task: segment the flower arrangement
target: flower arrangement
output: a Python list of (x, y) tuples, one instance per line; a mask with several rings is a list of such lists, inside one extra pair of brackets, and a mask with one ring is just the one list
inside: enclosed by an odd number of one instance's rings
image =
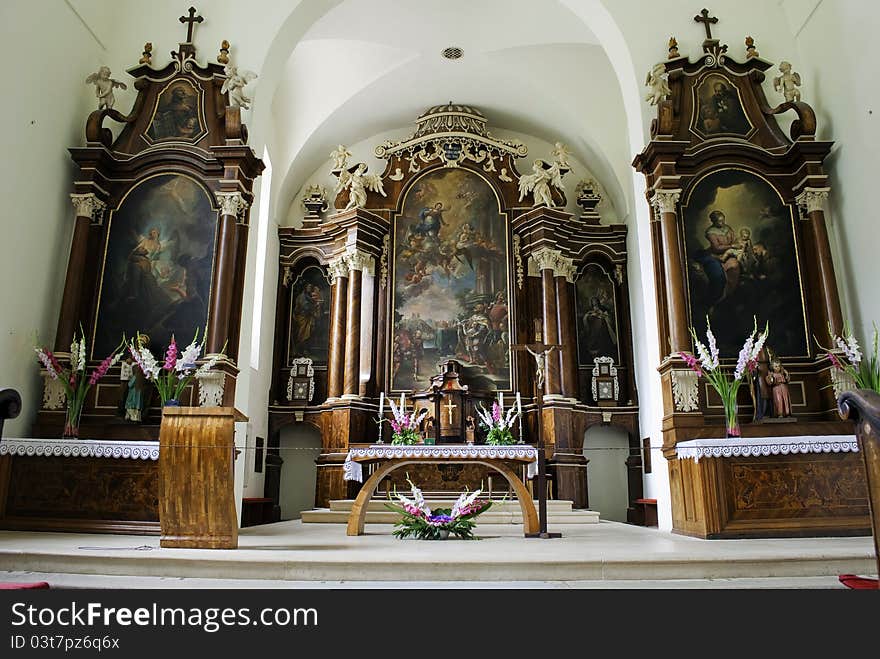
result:
[(60, 381), (66, 393), (67, 409), (65, 424), (62, 437), (67, 438), (77, 437), (82, 410), (88, 390), (98, 382), (120, 359), (123, 353), (124, 341), (93, 370), (90, 375), (86, 376), (86, 344), (82, 329), (80, 327), (80, 337), (78, 341), (75, 336), (71, 347), (69, 368), (63, 367), (57, 358), (47, 347), (35, 347), (34, 349), (40, 362), (52, 379)]
[(193, 340), (181, 353), (173, 335), (164, 355), (164, 362), (159, 362), (142, 340), (140, 333), (128, 346), (129, 353), (146, 378), (155, 385), (160, 397), (162, 406), (177, 404), (179, 397), (192, 378), (204, 375), (214, 367), (217, 361), (217, 356), (213, 356), (200, 366), (196, 367), (196, 362), (200, 356), (205, 342), (205, 336), (199, 343), (198, 338), (198, 329)]
[(393, 418), (389, 420), (392, 430), (392, 439), (391, 443), (394, 445), (411, 445), (420, 442), (420, 437), (418, 430), (420, 424), (427, 414), (427, 409), (422, 410), (418, 415), (414, 412), (408, 413), (405, 410), (405, 398), (402, 393), (399, 406), (396, 406), (393, 400), (389, 399), (389, 403), (392, 411)]
[(769, 325), (765, 325), (764, 331), (759, 333), (756, 318), (753, 331), (745, 341), (740, 351), (732, 379), (727, 374), (720, 364), (719, 353), (716, 340), (707, 317), (707, 329), (706, 334), (708, 347), (699, 340), (694, 329), (690, 330), (699, 358), (685, 352), (678, 353), (699, 376), (704, 376), (720, 396), (725, 412), (727, 437), (739, 437), (741, 433), (737, 419), (737, 393), (747, 373), (753, 373), (757, 366), (757, 358), (764, 345), (769, 334)]
[(485, 444), (496, 445), (510, 445), (518, 443), (511, 431), (514, 423), (521, 414), (521, 405), (518, 397), (516, 405), (511, 406), (505, 414), (503, 403), (503, 398), (501, 394), (498, 401), (493, 402), (491, 414), (481, 406), (477, 406), (477, 412), (482, 426), (488, 430)]
[(488, 499), (478, 500), (481, 490), (477, 490), (471, 493), (465, 492), (461, 494), (451, 509), (439, 508), (433, 511), (428, 507), (420, 489), (407, 478), (411, 488), (412, 500), (396, 492), (400, 505), (385, 503), (388, 509), (401, 514), (402, 518), (395, 525), (393, 535), (401, 540), (410, 536), (420, 539), (433, 540), (444, 539), (451, 534), (461, 539), (477, 539), (473, 532), (476, 523), (473, 518), (490, 508), (491, 503)]
[(832, 364), (837, 370), (848, 375), (858, 389), (865, 389), (880, 393), (880, 355), (878, 355), (878, 328), (874, 323), (873, 340), (873, 349), (871, 357), (866, 359), (856, 338), (848, 328), (844, 327), (843, 336), (836, 336), (829, 327), (829, 333), (833, 339), (836, 348), (843, 356), (839, 358), (832, 349), (823, 348)]

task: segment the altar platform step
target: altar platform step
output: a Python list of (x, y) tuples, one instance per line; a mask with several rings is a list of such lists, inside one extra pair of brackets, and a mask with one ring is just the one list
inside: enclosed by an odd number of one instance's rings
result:
[[(423, 582), (462, 587), (482, 584), (503, 586), (526, 582), (584, 587), (636, 587), (643, 583), (679, 588), (788, 587), (844, 587), (836, 580), (839, 574), (877, 575), (871, 537), (717, 540), (703, 540), (645, 527), (606, 521), (595, 524), (568, 525), (550, 524), (548, 530), (563, 534), (559, 539), (523, 538), (521, 526), (477, 524), (478, 541), (447, 540), (436, 542), (394, 538), (391, 525), (367, 524), (365, 536), (347, 536), (344, 527), (330, 524), (304, 524), (298, 520), (240, 529), (238, 550), (160, 548), (159, 537), (99, 534), (0, 531), (0, 572), (9, 572), (4, 581), (47, 581), (53, 587), (143, 587), (142, 578), (162, 579), (161, 587), (182, 586), (190, 580), (215, 580), (218, 586), (228, 585), (227, 580), (250, 581), (254, 588), (275, 581), (277, 587), (297, 587), (297, 582), (310, 582), (316, 587), (331, 587), (332, 583), (349, 582), (366, 586), (382, 582), (408, 588)], [(70, 576), (39, 578), (41, 574)]]
[[(600, 520), (600, 513), (589, 510), (573, 510), (571, 501), (551, 500), (547, 502), (548, 524), (597, 524)], [(303, 511), (301, 517), (303, 523), (347, 524), (353, 500), (330, 500), (330, 507)], [(477, 518), (477, 524), (522, 524), (522, 518), (518, 501), (493, 501), (492, 507)], [(385, 508), (386, 499), (377, 498), (369, 501), (366, 518), (366, 524), (393, 524), (399, 519), (399, 515)], [(452, 508), (455, 499), (428, 499), (428, 505), (433, 508)], [(539, 504), (535, 501), (536, 510)]]

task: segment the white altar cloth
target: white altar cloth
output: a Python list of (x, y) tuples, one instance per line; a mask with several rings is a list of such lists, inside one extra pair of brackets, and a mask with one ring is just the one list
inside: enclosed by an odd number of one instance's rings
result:
[(421, 458), (427, 460), (434, 458), (444, 460), (510, 459), (524, 462), (528, 460), (527, 477), (531, 479), (537, 474), (538, 464), (538, 453), (535, 447), (528, 445), (506, 445), (502, 446), (488, 445), (405, 445), (375, 444), (368, 447), (358, 447), (350, 449), (343, 466), (344, 470), (344, 480), (363, 481), (362, 465), (356, 460), (367, 461), (374, 459), (382, 459)]
[(87, 439), (10, 438), (3, 438), (0, 442), (0, 455), (83, 457), (90, 457), (124, 459), (159, 460), (159, 441), (93, 440)]
[(696, 463), (701, 458), (716, 458), (781, 455), (801, 453), (825, 453), (858, 452), (858, 444), (854, 435), (772, 437), (752, 438), (700, 439), (680, 442), (675, 446), (678, 459), (692, 458)]

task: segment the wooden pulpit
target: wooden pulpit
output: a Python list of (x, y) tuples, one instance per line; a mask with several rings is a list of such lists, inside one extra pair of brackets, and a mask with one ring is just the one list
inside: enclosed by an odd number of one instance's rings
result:
[(231, 407), (164, 407), (160, 430), (159, 477), (159, 513), (161, 533), (160, 547), (219, 549), (238, 548), (238, 524), (234, 494), (234, 422), (248, 420), (242, 413)]

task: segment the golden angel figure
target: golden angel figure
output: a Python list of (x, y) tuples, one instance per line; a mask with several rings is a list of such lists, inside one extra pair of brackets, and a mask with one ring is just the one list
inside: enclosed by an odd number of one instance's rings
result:
[(348, 170), (343, 169), (340, 173), (335, 192), (337, 194), (349, 187), (349, 201), (343, 210), (348, 210), (354, 208), (363, 208), (367, 200), (367, 190), (377, 192), (384, 197), (386, 196), (380, 175), (366, 173), (368, 166), (364, 163), (360, 163), (355, 167)]

